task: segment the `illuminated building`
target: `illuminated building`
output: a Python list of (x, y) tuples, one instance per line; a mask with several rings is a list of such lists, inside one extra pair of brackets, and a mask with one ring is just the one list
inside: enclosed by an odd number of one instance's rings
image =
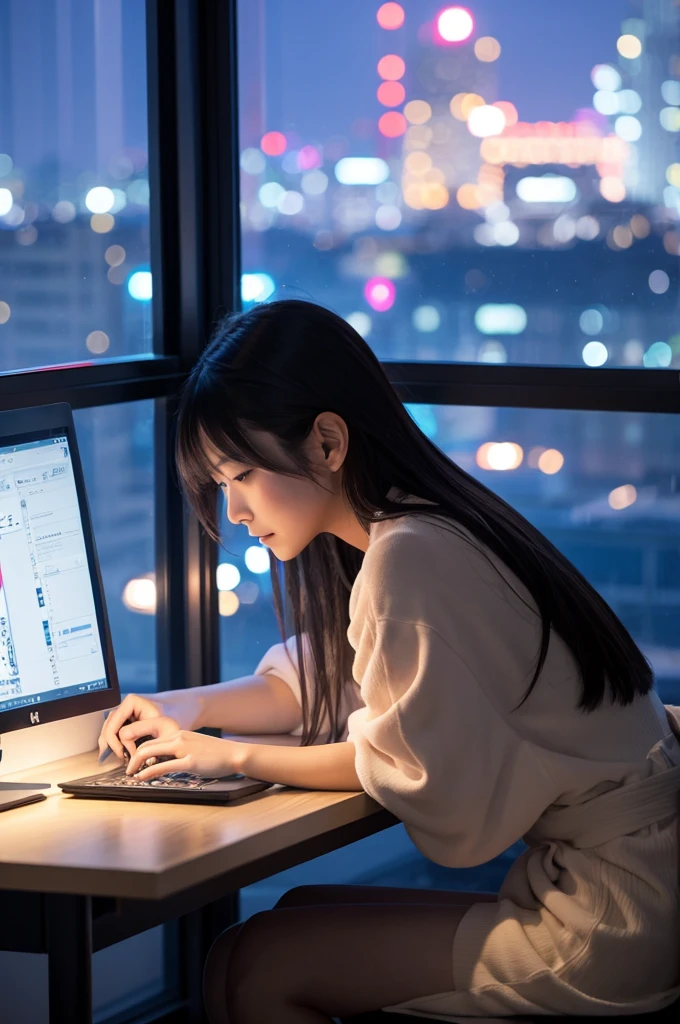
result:
[[(497, 169), (482, 169), (483, 161), (480, 155), (480, 140), (470, 132), (465, 117), (476, 106), (489, 106), (499, 98), (495, 60), (489, 59), (495, 51), (489, 46), (477, 48), (474, 34), (454, 46), (438, 45), (430, 22), (408, 35), (409, 48), (406, 64), (412, 68), (404, 111), (409, 124), (404, 135), (402, 155), (402, 187), (405, 205), (414, 210), (446, 208), (449, 216), (461, 211), (456, 196), (460, 188), (471, 181), (482, 186), (482, 198), (489, 202), (500, 197), (499, 189), (503, 174)], [(474, 198), (467, 208), (483, 205)]]
[[(621, 114), (636, 117), (641, 131), (639, 144), (635, 145), (636, 159), (627, 170), (626, 181), (631, 197), (647, 203), (661, 204), (663, 194), (666, 206), (680, 210), (680, 190), (668, 192), (667, 168), (677, 161), (678, 140), (680, 128), (680, 9), (672, 0), (645, 1), (642, 5), (642, 17), (625, 19), (621, 25), (616, 64), (621, 80), (619, 89), (613, 91), (619, 108), (609, 116), (616, 126), (621, 124)], [(638, 95), (639, 109), (629, 111), (626, 105)], [(639, 55), (630, 59), (619, 51), (634, 53), (639, 47)], [(637, 39), (640, 43), (633, 49), (627, 49), (625, 44), (632, 45)]]

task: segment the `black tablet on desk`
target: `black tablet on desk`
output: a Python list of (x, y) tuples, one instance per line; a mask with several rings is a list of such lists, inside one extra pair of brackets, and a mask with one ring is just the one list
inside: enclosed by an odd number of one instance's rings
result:
[(62, 791), (78, 796), (100, 799), (118, 799), (223, 804), (257, 793), (270, 787), (272, 783), (253, 779), (237, 773), (220, 778), (207, 778), (188, 772), (175, 772), (147, 781), (143, 781), (127, 775), (124, 765), (111, 771), (60, 784)]

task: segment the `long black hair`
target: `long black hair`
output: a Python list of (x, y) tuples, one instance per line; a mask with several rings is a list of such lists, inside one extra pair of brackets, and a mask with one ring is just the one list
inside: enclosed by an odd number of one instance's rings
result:
[[(654, 688), (650, 664), (614, 612), (569, 560), (535, 527), (504, 500), (453, 462), (421, 431), (400, 400), (372, 350), (350, 324), (330, 310), (310, 302), (286, 299), (225, 316), (191, 371), (182, 392), (178, 414), (176, 459), (184, 495), (210, 537), (220, 542), (217, 484), (213, 480), (205, 441), (227, 459), (291, 476), (317, 478), (302, 446), (320, 412), (333, 411), (346, 421), (349, 441), (341, 479), (346, 499), (365, 530), (375, 521), (421, 512), (466, 528), (519, 578), (533, 597), (541, 619), (542, 635), (534, 676), (519, 706), (528, 698), (540, 675), (548, 651), (551, 625), (574, 654), (583, 686), (578, 707), (587, 713), (600, 705), (609, 687), (610, 702), (625, 705)], [(288, 613), (296, 639), (303, 711), (303, 745), (316, 741), (325, 711), (329, 715), (331, 743), (339, 739), (345, 724), (338, 721), (343, 689), (351, 679), (354, 653), (346, 637), (349, 620), (349, 594), (363, 559), (363, 552), (330, 533), (316, 536), (298, 556), (281, 564), (270, 550), (274, 606), (283, 641), (289, 636)], [(253, 447), (245, 429), (272, 433), (297, 470), (286, 469)], [(310, 703), (301, 634), (308, 634), (314, 679)], [(393, 502), (385, 497), (392, 486), (433, 504)]]

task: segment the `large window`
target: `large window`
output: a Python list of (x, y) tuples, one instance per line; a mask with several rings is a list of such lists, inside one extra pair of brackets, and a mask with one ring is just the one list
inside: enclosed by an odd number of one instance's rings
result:
[(314, 0), (240, 0), (242, 228), (245, 302), (291, 294), (321, 302), (350, 320), (381, 358), (503, 363), (662, 368), (680, 365), (680, 335), (677, 330), (680, 183), (680, 47), (678, 40), (679, 8), (670, 0), (653, 3), (576, 0), (568, 6), (531, 0), (473, 0), (462, 8), (435, 0), (405, 0), (401, 4), (362, 0), (320, 5)]
[[(221, 312), (273, 298), (303, 297), (333, 308), (367, 338), (421, 429), (462, 467), (502, 494), (561, 548), (611, 604), (651, 660), (662, 699), (675, 704), (680, 696), (677, 620), (680, 578), (677, 495), (678, 257), (680, 253), (680, 7), (675, 0), (573, 0), (569, 6), (532, 0), (401, 0), (342, 0), (0, 0), (0, 406), (10, 408), (66, 401), (73, 405), (122, 690), (148, 692), (250, 675), (265, 649), (280, 639), (272, 607), (268, 552), (224, 520), (224, 547), (217, 552), (183, 507), (172, 471), (174, 416), (179, 389)], [(192, 1019), (200, 1002), (200, 972), (183, 967), (204, 961), (220, 908), (144, 932), (95, 954), (96, 1020), (117, 1024)], [(314, 881), (496, 890), (520, 844), (481, 868), (450, 872), (424, 859), (399, 826), (243, 890), (242, 917), (271, 905), (286, 887)], [(0, 954), (0, 986), (11, 1017), (43, 1017), (45, 973), (28, 954)]]
[(145, 0), (0, 0), (0, 35), (3, 41), (3, 60), (0, 69), (0, 370), (91, 360), (151, 351), (149, 209), (146, 99)]

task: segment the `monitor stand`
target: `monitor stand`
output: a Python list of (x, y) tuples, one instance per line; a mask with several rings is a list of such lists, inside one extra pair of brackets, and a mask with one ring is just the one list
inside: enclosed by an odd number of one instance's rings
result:
[(16, 807), (46, 799), (45, 791), (51, 788), (50, 783), (6, 783), (0, 782), (0, 812)]

